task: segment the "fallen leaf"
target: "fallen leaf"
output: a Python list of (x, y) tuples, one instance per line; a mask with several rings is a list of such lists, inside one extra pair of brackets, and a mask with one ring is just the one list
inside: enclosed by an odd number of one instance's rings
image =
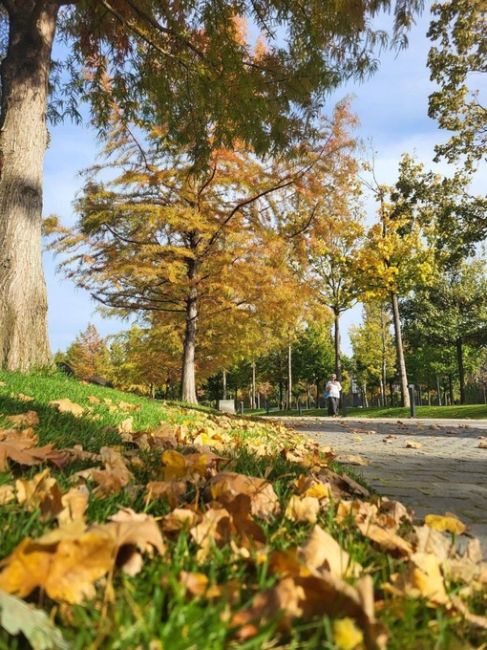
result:
[(457, 518), (453, 515), (447, 515), (443, 516), (439, 515), (429, 514), (424, 517), (424, 523), (431, 528), (432, 528), (441, 532), (448, 532), (460, 535), (466, 531), (466, 526)]
[(204, 596), (208, 588), (209, 581), (208, 578), (205, 574), (197, 572), (191, 572), (181, 571), (179, 578), (180, 585), (186, 589), (186, 593), (194, 597), (199, 597)]
[(315, 497), (310, 496), (300, 497), (296, 495), (292, 495), (286, 508), (284, 516), (294, 522), (301, 522), (316, 523), (318, 514), (320, 509), (320, 505), (319, 500)]
[(39, 424), (39, 418), (37, 412), (31, 410), (24, 413), (18, 414), (16, 415), (6, 416), (6, 420), (7, 420), (15, 427), (31, 427), (35, 426)]
[(335, 646), (338, 650), (353, 650), (363, 642), (364, 638), (363, 632), (358, 627), (353, 619), (347, 617), (334, 620), (333, 623), (333, 638)]
[(469, 611), (467, 607), (463, 602), (458, 596), (453, 595), (451, 598), (451, 601), (455, 609), (461, 613), (466, 621), (471, 624), (478, 628), (487, 630), (487, 617), (482, 616), (473, 614)]
[(133, 417), (129, 417), (124, 420), (118, 424), (117, 429), (117, 430), (119, 434), (123, 434), (132, 433), (133, 431)]
[(88, 505), (89, 491), (85, 486), (72, 488), (61, 497), (61, 501), (62, 509), (57, 516), (58, 521), (60, 526), (66, 526), (78, 521), (80, 521), (84, 525), (85, 521), (84, 516)]
[(344, 464), (354, 465), (361, 466), (366, 466), (370, 463), (364, 458), (358, 455), (348, 454), (350, 455), (337, 455), (336, 460)]
[(185, 482), (177, 481), (152, 481), (147, 484), (146, 489), (146, 494), (145, 498), (147, 503), (155, 499), (159, 499), (163, 498), (167, 500), (170, 506), (173, 508), (178, 504), (181, 498), (186, 492), (186, 486)]
[(90, 394), (87, 398), (87, 401), (91, 404), (100, 404), (101, 402), (101, 400), (95, 396), (91, 395)]
[(391, 577), (391, 583), (384, 585), (385, 590), (397, 595), (415, 598), (420, 597), (424, 598), (434, 604), (446, 604), (449, 600), (445, 587), (443, 576), (441, 572), (440, 563), (439, 559), (434, 555), (430, 553), (417, 553), (411, 555), (406, 571), (400, 574), (393, 574)]
[(19, 401), (26, 402), (30, 402), (34, 401), (34, 398), (30, 396), (26, 395), (22, 393), (17, 393), (19, 394), (13, 394), (12, 397), (17, 400)]
[(55, 647), (58, 650), (68, 650), (70, 646), (63, 637), (61, 631), (57, 629), (49, 617), (44, 611), (37, 609), (32, 605), (26, 603), (22, 600), (4, 592), (0, 591), (0, 626), (4, 628), (8, 634), (15, 636), (19, 634), (23, 634), (34, 650), (50, 650)]
[(229, 541), (231, 530), (231, 520), (230, 513), (224, 508), (210, 508), (203, 516), (200, 523), (190, 529), (190, 533), (196, 544), (201, 547), (197, 556), (199, 560), (205, 559), (208, 555), (213, 545), (220, 546), (224, 543)]
[(420, 443), (416, 441), (415, 441), (410, 440), (406, 441), (406, 448), (420, 449), (423, 446), (422, 443)]
[(78, 404), (73, 402), (67, 398), (56, 400), (51, 400), (47, 405), (52, 406), (61, 414), (67, 413), (72, 415), (77, 418), (81, 417), (84, 413), (84, 408)]
[(195, 512), (186, 508), (176, 508), (170, 513), (163, 517), (161, 524), (164, 532), (169, 534), (172, 533), (178, 533), (182, 530), (187, 530), (196, 525), (198, 518)]
[(280, 512), (280, 505), (276, 494), (271, 484), (266, 480), (232, 472), (222, 472), (213, 477), (209, 482), (211, 494), (214, 499), (224, 504), (226, 501), (230, 501), (239, 494), (245, 494), (250, 497), (251, 503), (251, 512), (254, 517), (267, 518), (276, 515)]
[(306, 567), (310, 569), (315, 575), (320, 575), (323, 570), (328, 571), (339, 578), (348, 577), (358, 577), (362, 571), (361, 565), (351, 560), (349, 554), (340, 546), (336, 540), (319, 526), (316, 524), (307, 542), (300, 550), (300, 555)]
[(411, 555), (413, 551), (411, 544), (398, 535), (392, 530), (384, 528), (376, 524), (367, 522), (357, 523), (357, 526), (362, 534), (366, 537), (370, 539), (381, 548), (395, 554), (402, 555)]
[(0, 506), (8, 503), (15, 500), (15, 491), (12, 485), (0, 485)]
[(57, 516), (61, 511), (63, 506), (61, 501), (62, 495), (58, 485), (56, 479), (51, 476), (49, 469), (46, 469), (35, 475), (32, 480), (17, 479), (15, 484), (16, 488), (16, 493), (18, 502), (31, 512), (38, 508), (41, 510), (41, 519), (47, 519)]

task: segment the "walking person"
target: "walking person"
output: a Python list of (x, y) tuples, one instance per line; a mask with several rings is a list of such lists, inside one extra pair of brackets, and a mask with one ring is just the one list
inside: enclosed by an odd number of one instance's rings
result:
[(325, 389), (325, 393), (328, 399), (328, 415), (334, 417), (338, 417), (338, 409), (340, 398), (340, 394), (342, 387), (335, 374), (332, 374), (330, 379), (326, 385)]

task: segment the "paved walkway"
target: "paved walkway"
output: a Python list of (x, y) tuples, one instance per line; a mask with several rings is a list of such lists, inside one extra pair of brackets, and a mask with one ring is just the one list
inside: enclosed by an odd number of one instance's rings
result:
[[(348, 419), (335, 419), (320, 417), (303, 417), (299, 418), (280, 418), (293, 428), (308, 434), (322, 444), (332, 446), (346, 463), (346, 455), (360, 456), (368, 464), (353, 467), (378, 493), (399, 500), (412, 509), (418, 521), (428, 513), (441, 514), (452, 512), (468, 525), (470, 532), (480, 538), (485, 556), (487, 556), (487, 448), (479, 448), (482, 435), (487, 444), (487, 421), (463, 420), (414, 420), (410, 419), (398, 420), (372, 418)], [(407, 443), (420, 443), (420, 448), (408, 447)]]

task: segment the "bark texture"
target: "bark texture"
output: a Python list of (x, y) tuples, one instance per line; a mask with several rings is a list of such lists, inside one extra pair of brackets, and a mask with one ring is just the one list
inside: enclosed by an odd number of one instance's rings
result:
[(198, 310), (197, 299), (198, 299), (196, 287), (194, 285), (194, 280), (196, 273), (196, 265), (194, 261), (190, 261), (188, 267), (188, 278), (191, 286), (188, 297), (186, 301), (186, 318), (185, 335), (183, 351), (182, 374), (181, 395), (181, 399), (186, 402), (196, 404), (197, 402), (195, 378), (195, 355), (197, 324)]
[(399, 311), (399, 307), (397, 294), (391, 293), (391, 299), (396, 350), (397, 364), (397, 368), (399, 376), (402, 406), (409, 407), (410, 403), (407, 374), (404, 356), (400, 318)]
[(51, 361), (47, 330), (47, 291), (42, 267), (41, 240), (43, 164), (47, 141), (46, 118), (51, 52), (59, 6), (57, 2), (25, 0), (9, 4), (9, 37), (7, 54), (1, 65), (1, 80), (2, 96), (0, 118), (0, 367), (24, 371), (49, 365)]
[(459, 374), (460, 394), (460, 403), (464, 405), (466, 401), (465, 386), (465, 374), (463, 358), (463, 342), (462, 338), (458, 338), (456, 342), (457, 361)]

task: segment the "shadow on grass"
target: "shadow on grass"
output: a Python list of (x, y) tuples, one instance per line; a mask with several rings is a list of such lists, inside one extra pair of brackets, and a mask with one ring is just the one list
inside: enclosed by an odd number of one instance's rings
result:
[[(39, 437), (39, 445), (52, 443), (59, 448), (72, 446), (80, 443), (87, 451), (99, 451), (101, 446), (120, 444), (121, 440), (115, 426), (105, 418), (95, 421), (85, 416), (78, 418), (68, 413), (60, 413), (54, 408), (38, 401), (24, 402), (2, 394), (0, 398), (0, 416), (21, 414), (31, 410), (38, 414), (41, 423), (34, 428)], [(3, 426), (8, 427), (7, 421)]]

